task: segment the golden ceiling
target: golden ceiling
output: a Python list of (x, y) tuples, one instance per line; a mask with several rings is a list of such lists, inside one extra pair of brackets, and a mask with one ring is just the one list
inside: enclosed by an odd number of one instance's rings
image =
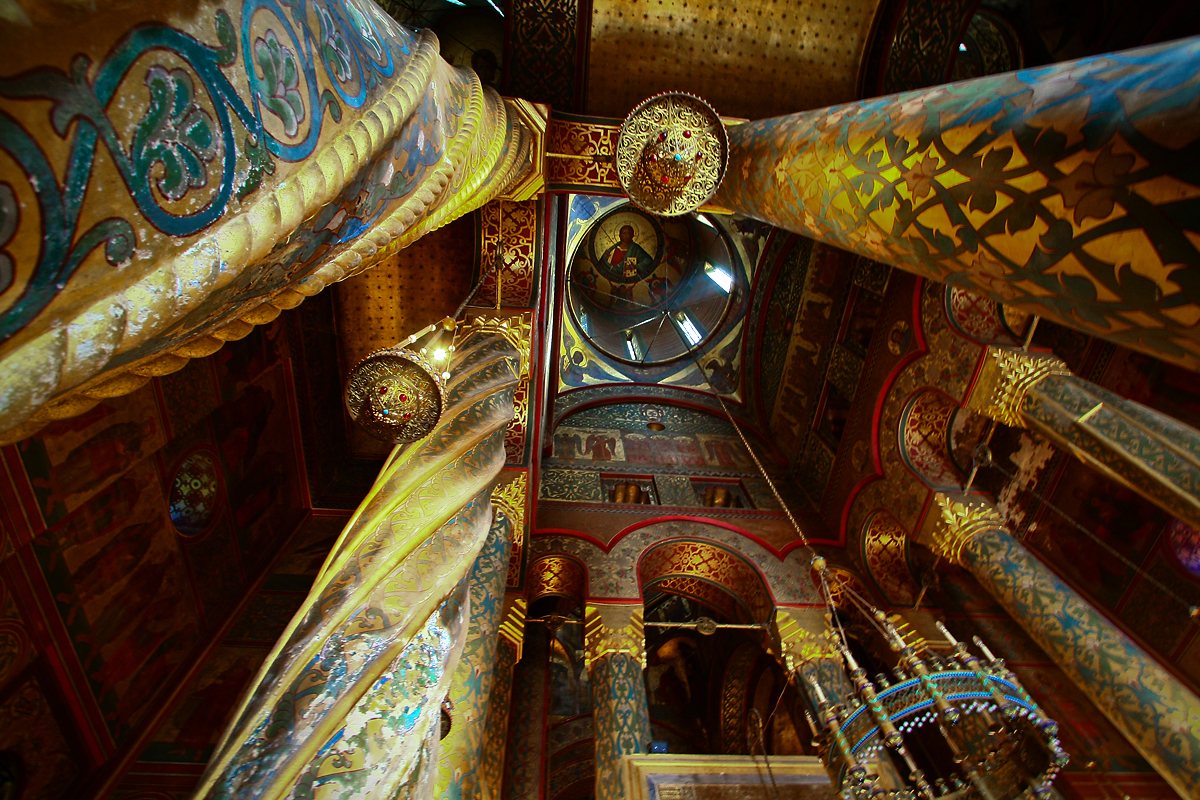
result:
[[(473, 215), (455, 221), (398, 252), (370, 270), (337, 284), (337, 318), (343, 373), (372, 351), (393, 345), (406, 336), (452, 313), (470, 291), (475, 236)], [(356, 426), (351, 426), (351, 451), (359, 457), (381, 457), (390, 452), (391, 446), (370, 438)]]
[(732, 5), (692, 0), (594, 0), (592, 17), (587, 113), (623, 117), (640, 101), (655, 93), (671, 90), (693, 92), (710, 102), (720, 114), (756, 119), (855, 100), (857, 77), (879, 0), (756, 0)]

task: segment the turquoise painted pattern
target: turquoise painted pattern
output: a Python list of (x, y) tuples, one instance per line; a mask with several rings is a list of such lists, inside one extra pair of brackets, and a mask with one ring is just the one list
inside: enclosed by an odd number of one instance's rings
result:
[(437, 765), (435, 796), (447, 800), (479, 796), (478, 769), (496, 661), (498, 632), (503, 610), (503, 600), (512, 546), (510, 521), (498, 510), (482, 550), (473, 565), (469, 577), (470, 612), (466, 643), (451, 682), (449, 696), (453, 709), (451, 731), (441, 743)]
[(635, 658), (625, 654), (612, 654), (592, 662), (589, 673), (592, 687), (596, 749), (596, 800), (624, 800), (620, 769), (621, 756), (645, 753), (650, 737), (649, 711), (641, 665)]
[(1184, 797), (1200, 797), (1200, 702), (1198, 698), (1005, 531), (993, 530), (975, 537), (963, 550), (964, 564), (1053, 659), (1164, 778)]
[[(1200, 528), (1200, 513), (1195, 504), (1200, 492), (1200, 432), (1165, 415), (1114, 394), (1075, 376), (1054, 375), (1041, 380), (1029, 394), (1022, 405), (1023, 415), (1032, 427), (1094, 465), (1118, 476), (1121, 481), (1174, 516)], [(1103, 406), (1082, 421), (1077, 421), (1097, 406)]]

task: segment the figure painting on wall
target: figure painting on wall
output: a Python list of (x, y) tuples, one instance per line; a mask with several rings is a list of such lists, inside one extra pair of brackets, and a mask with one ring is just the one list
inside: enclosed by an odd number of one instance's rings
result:
[(626, 457), (621, 432), (616, 430), (600, 429), (579, 429), (560, 427), (554, 433), (554, 458), (565, 461), (588, 461), (592, 463), (618, 461), (625, 461)]
[(621, 225), (618, 236), (619, 240), (608, 248), (601, 257), (601, 262), (607, 267), (610, 274), (621, 276), (626, 281), (647, 277), (648, 268), (653, 264), (653, 258), (634, 239), (635, 230), (631, 224)]

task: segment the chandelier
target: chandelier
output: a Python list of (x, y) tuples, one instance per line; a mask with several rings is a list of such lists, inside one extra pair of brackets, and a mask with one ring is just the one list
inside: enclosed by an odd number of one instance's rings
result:
[[(840, 797), (888, 800), (948, 798), (1007, 800), (1050, 797), (1053, 780), (1069, 759), (1057, 738), (1058, 724), (1046, 717), (1010, 670), (977, 636), (972, 639), (982, 655), (982, 661), (939, 622), (937, 626), (951, 648), (946, 656), (906, 641), (893, 622), (827, 569), (820, 555), (812, 562), (827, 603), (828, 636), (840, 661), (840, 669), (809, 671), (803, 679), (807, 682), (810, 711), (805, 711), (822, 761)], [(854, 658), (829, 593), (831, 580), (840, 583), (841, 594), (862, 613), (898, 656), (892, 678), (880, 674), (872, 680)], [(938, 766), (939, 775), (931, 778), (918, 764), (905, 740), (929, 734), (940, 737), (951, 757)]]

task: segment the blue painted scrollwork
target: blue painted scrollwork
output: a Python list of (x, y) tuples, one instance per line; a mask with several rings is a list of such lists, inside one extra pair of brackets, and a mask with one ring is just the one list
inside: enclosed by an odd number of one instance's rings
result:
[[(67, 72), (47, 66), (0, 78), (0, 99), (51, 101), (50, 121), (56, 135), (71, 142), (60, 176), (38, 143), (14, 116), (0, 109), (0, 147), (22, 168), (35, 195), (42, 242), (35, 265), (20, 265), (4, 248), (17, 233), (19, 205), (13, 187), (0, 183), (0, 294), (24, 286), (0, 319), (0, 343), (9, 339), (48, 307), (87, 256), (103, 244), (106, 263), (119, 270), (135, 258), (139, 235), (129, 220), (112, 216), (79, 230), (100, 146), (107, 152), (140, 214), (158, 231), (173, 238), (195, 235), (221, 219), (235, 197), (239, 200), (256, 191), (277, 160), (297, 163), (312, 154), (320, 138), (326, 113), (336, 123), (342, 119), (343, 107), (362, 108), (411, 54), (415, 40), (406, 30), (387, 22), (375, 7), (359, 8), (353, 0), (247, 0), (241, 8), (240, 38), (229, 15), (222, 9), (215, 16), (216, 45), (210, 45), (165, 24), (134, 26), (98, 65), (82, 53), (74, 58)], [(118, 125), (129, 125), (117, 99), (135, 95), (121, 91), (135, 66), (142, 68), (147, 104), (134, 124), (126, 147)], [(245, 99), (235, 85), (239, 37), (243, 65), (251, 90)], [(198, 202), (193, 192), (209, 192)]]

